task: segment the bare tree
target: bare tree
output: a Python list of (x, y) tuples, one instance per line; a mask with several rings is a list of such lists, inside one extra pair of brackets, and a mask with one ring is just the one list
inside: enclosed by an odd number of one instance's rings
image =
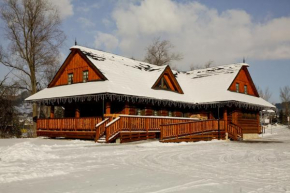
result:
[(209, 61), (206, 63), (205, 63), (204, 67), (206, 68), (210, 68), (212, 66), (213, 62), (214, 61), (209, 60), (211, 61)]
[(215, 61), (210, 60), (203, 65), (199, 65), (191, 64), (190, 67), (191, 72), (193, 70), (197, 70), (206, 68), (210, 68), (214, 62)]
[(8, 75), (7, 74), (1, 82), (0, 80), (0, 138), (2, 138), (14, 136), (20, 137), (21, 135), (18, 117), (17, 114), (14, 103), (15, 103), (16, 93), (17, 95), (18, 90), (17, 86), (14, 84), (8, 85), (4, 82), (8, 79)]
[(257, 90), (260, 97), (269, 102), (270, 102), (270, 99), (272, 95), (272, 92), (270, 90), (268, 86), (265, 90), (260, 89), (262, 88), (257, 87)]
[(147, 52), (144, 61), (150, 63), (150, 64), (154, 64), (159, 66), (171, 64), (172, 61), (178, 61), (183, 59), (181, 54), (179, 53), (171, 53), (171, 49), (175, 48), (174, 47), (168, 40), (162, 40), (161, 42), (160, 38), (158, 38), (153, 41), (153, 43), (147, 48)]
[[(290, 88), (289, 86), (285, 86), (282, 88), (280, 88), (280, 98), (282, 103), (283, 109), (284, 107), (284, 111), (285, 119), (288, 115), (289, 117), (290, 111)], [(286, 121), (287, 120), (283, 121), (286, 122)]]
[[(13, 69), (17, 70), (18, 74), (15, 74), (32, 94), (36, 93), (41, 87), (41, 83), (45, 73), (49, 67), (53, 67), (58, 62), (59, 54), (58, 48), (59, 49), (65, 39), (65, 36), (62, 30), (60, 30), (60, 20), (58, 14), (57, 9), (48, 2), (50, 1), (40, 0), (4, 0), (0, 9), (1, 17), (5, 24), (5, 30), (7, 39), (10, 43), (8, 49), (4, 49), (0, 48), (0, 63)], [(33, 104), (33, 116), (37, 116), (37, 108), (36, 104)]]

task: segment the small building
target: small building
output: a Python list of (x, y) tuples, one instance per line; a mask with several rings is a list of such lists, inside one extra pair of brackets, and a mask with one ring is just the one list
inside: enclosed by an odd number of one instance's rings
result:
[[(194, 141), (202, 138), (201, 134), (210, 138), (223, 138), (228, 135), (231, 139), (257, 137), (261, 129), (259, 113), (262, 109), (276, 108), (271, 104), (259, 97), (258, 93), (248, 70), (249, 64), (241, 63), (213, 67), (185, 72), (180, 72), (173, 70), (168, 66), (157, 66), (101, 51), (80, 46), (73, 46), (70, 53), (48, 87), (27, 98), (26, 101), (40, 103), (51, 107), (51, 114), (49, 119), (37, 119), (37, 132), (39, 136), (95, 139), (97, 141), (112, 142), (119, 138), (122, 142), (153, 138), (158, 138), (162, 141)], [(65, 119), (54, 119), (54, 106), (63, 106)]]

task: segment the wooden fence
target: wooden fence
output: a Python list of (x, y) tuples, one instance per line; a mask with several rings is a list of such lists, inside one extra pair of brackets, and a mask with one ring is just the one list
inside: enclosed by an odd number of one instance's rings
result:
[(195, 121), (180, 123), (167, 124), (161, 125), (160, 141), (161, 140), (173, 138), (177, 138), (176, 139), (180, 137), (193, 134), (202, 133), (213, 131), (224, 131), (226, 127), (225, 126), (226, 122), (222, 120), (218, 121), (219, 120), (205, 120), (201, 121)]
[(102, 121), (102, 117), (83, 117), (81, 118), (71, 118), (51, 119), (38, 119), (37, 122), (37, 130), (41, 130), (58, 131), (95, 131), (96, 127), (96, 124)]

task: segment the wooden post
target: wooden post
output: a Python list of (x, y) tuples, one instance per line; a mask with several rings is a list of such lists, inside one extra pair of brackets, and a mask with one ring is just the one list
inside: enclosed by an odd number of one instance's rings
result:
[(50, 113), (50, 118), (54, 118), (54, 106), (51, 106)]
[(76, 107), (75, 112), (75, 118), (80, 118), (80, 112), (79, 107)]
[(110, 102), (106, 102), (106, 114), (111, 114), (111, 103)]
[(227, 114), (227, 110), (225, 107), (224, 109), (223, 117), (224, 121), (224, 125), (225, 133), (227, 133), (228, 117)]
[(262, 128), (261, 130), (262, 126), (261, 124), (260, 126), (260, 114), (258, 111), (257, 116), (257, 122), (258, 134), (260, 131), (263, 132)]
[(124, 114), (129, 115), (130, 113), (130, 107), (127, 101), (126, 103), (125, 101)]
[(147, 118), (146, 117), (145, 122), (146, 136), (147, 140), (148, 138), (149, 124), (149, 119)]

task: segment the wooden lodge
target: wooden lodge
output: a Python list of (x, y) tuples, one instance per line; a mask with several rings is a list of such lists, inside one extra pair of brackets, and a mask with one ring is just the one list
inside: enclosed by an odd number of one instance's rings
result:
[[(271, 104), (260, 98), (248, 70), (248, 64), (242, 63), (219, 66), (185, 72), (174, 71), (168, 66), (157, 66), (108, 53), (79, 46), (73, 46), (69, 55), (47, 88), (29, 97), (26, 101), (43, 104), (51, 107), (49, 119), (37, 119), (37, 136), (91, 139), (100, 142), (112, 142), (116, 141), (127, 142), (157, 138), (162, 142), (194, 141), (229, 138), (235, 140), (257, 137), (260, 131), (259, 110), (275, 108)], [(55, 106), (61, 106), (64, 112), (64, 118), (55, 117)]]

